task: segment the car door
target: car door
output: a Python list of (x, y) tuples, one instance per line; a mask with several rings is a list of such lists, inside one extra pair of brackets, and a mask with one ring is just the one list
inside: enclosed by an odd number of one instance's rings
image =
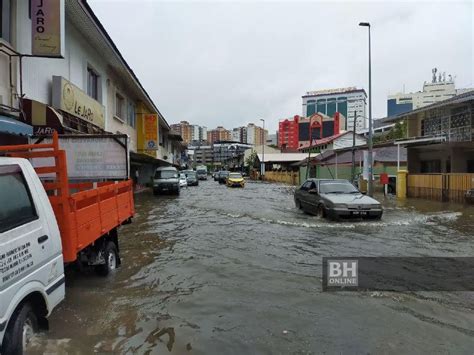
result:
[(315, 213), (319, 202), (319, 198), (317, 185), (315, 181), (311, 181), (310, 186), (309, 184), (308, 189), (306, 192), (306, 201), (307, 207), (309, 212)]
[(308, 191), (311, 185), (312, 181), (308, 180), (302, 185), (298, 192), (298, 199), (300, 203), (301, 208), (305, 211), (309, 208), (308, 202), (309, 196)]

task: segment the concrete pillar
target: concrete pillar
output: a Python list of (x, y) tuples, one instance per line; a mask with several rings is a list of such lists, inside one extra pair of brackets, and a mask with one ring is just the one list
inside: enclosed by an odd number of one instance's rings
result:
[(399, 170), (397, 173), (397, 183), (396, 190), (397, 198), (399, 199), (403, 199), (407, 197), (407, 179), (408, 171), (404, 170)]

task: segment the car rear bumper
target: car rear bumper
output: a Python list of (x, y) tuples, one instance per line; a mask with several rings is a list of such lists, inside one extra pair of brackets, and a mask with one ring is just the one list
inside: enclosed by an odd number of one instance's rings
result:
[(383, 214), (383, 209), (366, 209), (356, 210), (336, 208), (331, 208), (326, 210), (327, 216), (330, 218), (380, 218)]

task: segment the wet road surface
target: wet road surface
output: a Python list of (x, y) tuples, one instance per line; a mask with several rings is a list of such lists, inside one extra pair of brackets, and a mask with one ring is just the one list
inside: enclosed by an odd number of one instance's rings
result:
[(474, 293), (464, 292), (352, 292), (322, 293), (321, 288), (321, 265), (323, 256), (473, 256), (474, 208), (416, 200), (400, 204), (392, 199), (385, 200), (385, 214), (381, 221), (328, 222), (295, 210), (293, 199), (293, 188), (284, 185), (249, 182), (244, 189), (229, 189), (209, 179), (182, 191), (180, 196), (153, 196), (150, 192), (136, 195), (137, 214), (133, 223), (120, 229), (122, 266), (114, 275), (105, 279), (88, 272), (70, 274), (67, 279), (67, 298), (50, 317), (50, 331), (36, 339), (41, 352), (96, 353), (205, 354), (278, 354), (431, 353), (472, 354), (474, 347)]

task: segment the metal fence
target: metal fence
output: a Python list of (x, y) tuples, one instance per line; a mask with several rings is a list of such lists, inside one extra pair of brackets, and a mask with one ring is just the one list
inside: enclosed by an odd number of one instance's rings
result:
[(423, 198), (441, 201), (464, 202), (466, 192), (471, 189), (474, 189), (474, 174), (452, 173), (448, 174), (409, 174), (407, 180), (407, 193), (409, 197)]
[(282, 172), (272, 171), (269, 171), (265, 172), (264, 180), (267, 181), (284, 183), (294, 185), (299, 185), (299, 172)]

